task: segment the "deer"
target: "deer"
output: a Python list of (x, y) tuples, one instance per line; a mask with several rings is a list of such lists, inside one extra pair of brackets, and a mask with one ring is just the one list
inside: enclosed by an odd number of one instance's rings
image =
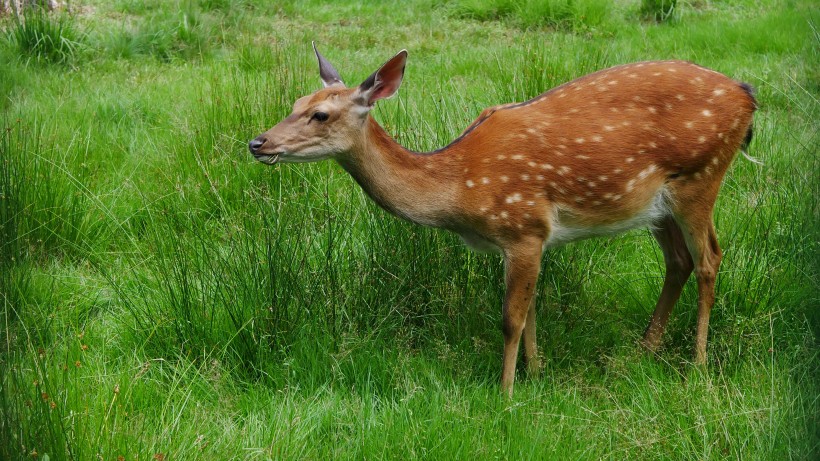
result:
[(739, 150), (745, 152), (752, 138), (752, 120), (757, 104), (751, 86), (690, 62), (678, 60), (637, 62), (604, 69), (563, 84), (525, 102), (503, 104), (487, 108), (451, 144), (431, 152), (417, 153), (398, 144), (370, 114), (376, 101), (395, 96), (403, 80), (408, 52), (401, 50), (356, 87), (347, 88), (333, 65), (321, 55), (313, 42), (323, 88), (296, 100), (291, 115), (249, 142), (249, 151), (263, 164), (312, 162), (333, 158), (381, 208), (405, 220), (454, 232), (474, 251), (501, 253), (504, 262), (505, 292), (502, 309), (503, 352), (500, 390), (512, 397), (520, 341), (524, 343), (523, 357), (528, 376), (542, 370), (536, 343), (535, 295), (543, 256), (549, 248), (592, 237), (620, 234), (631, 229), (648, 228), (663, 253), (665, 274), (659, 298), (639, 344), (656, 354), (672, 310), (693, 271), (697, 284), (697, 316), (693, 363), (706, 367), (709, 317), (715, 300), (715, 283), (722, 256), (713, 222), (713, 211), (723, 177)]

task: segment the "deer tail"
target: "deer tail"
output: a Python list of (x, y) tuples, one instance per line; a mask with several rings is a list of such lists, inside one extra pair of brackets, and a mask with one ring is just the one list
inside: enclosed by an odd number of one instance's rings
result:
[[(748, 154), (748, 149), (753, 137), (753, 123), (750, 123), (746, 135), (740, 147), (742, 155), (748, 160), (759, 165), (763, 165), (762, 161)], [(740, 83), (740, 87), (745, 91), (749, 98), (752, 105), (752, 109), (755, 110), (758, 108), (758, 104), (754, 94), (755, 92), (754, 88), (750, 85), (746, 83)]]

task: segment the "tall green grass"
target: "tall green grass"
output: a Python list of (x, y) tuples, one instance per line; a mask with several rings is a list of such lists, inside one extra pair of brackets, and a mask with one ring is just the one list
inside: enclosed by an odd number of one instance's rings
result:
[[(497, 16), (479, 17), (459, 12), (467, 2), (354, 3), (223, 1), (94, 3), (82, 58), (71, 61), (74, 68), (39, 65), (9, 39), (0, 44), (0, 56), (18, 57), (0, 75), (10, 75), (0, 128), (0, 204), (0, 459), (105, 459), (476, 458), (591, 459), (814, 459), (820, 450), (819, 264), (818, 157), (817, 16), (809, 3), (721, 4), (688, 9), (668, 26), (643, 22), (635, 5), (572, 1), (569, 20), (557, 26), (523, 10), (562, 2), (530, 2)], [(410, 60), (400, 95), (379, 105), (373, 114), (400, 141), (414, 150), (432, 150), (448, 143), (487, 106), (530, 98), (560, 83), (607, 66), (641, 59), (690, 58), (756, 86), (760, 103), (751, 151), (765, 166), (737, 158), (724, 183), (714, 218), (724, 253), (710, 333), (709, 370), (690, 366), (697, 290), (688, 284), (672, 317), (661, 354), (652, 357), (635, 346), (662, 286), (663, 256), (646, 231), (612, 239), (581, 242), (548, 253), (539, 283), (539, 348), (546, 361), (543, 377), (520, 375), (512, 401), (499, 394), (503, 266), (497, 257), (471, 253), (452, 235), (404, 223), (379, 210), (335, 163), (266, 167), (251, 160), (245, 143), (288, 114), (294, 100), (320, 87), (309, 42), (315, 38), (349, 84), (357, 84), (397, 49), (409, 48)], [(146, 44), (153, 31), (162, 31), (156, 45), (117, 44), (127, 36)], [(195, 18), (189, 39), (179, 29), (189, 11)], [(584, 9), (607, 12), (601, 23), (583, 16)], [(486, 10), (502, 3), (470, 2)]]
[(526, 28), (551, 27), (566, 29), (580, 29), (598, 26), (607, 20), (612, 11), (611, 2), (594, 0), (582, 2), (577, 2), (570, 0), (530, 0), (519, 2), (508, 0), (460, 0), (452, 2), (442, 2), (442, 7), (456, 17), (472, 19), (481, 21), (506, 20), (519, 27)]
[(170, 61), (174, 59), (190, 59), (202, 57), (210, 51), (212, 31), (208, 29), (209, 25), (204, 23), (199, 12), (194, 8), (186, 8), (176, 12), (169, 12), (163, 11), (147, 16), (140, 24), (133, 26), (124, 23), (119, 29), (111, 31), (111, 35), (103, 42), (108, 52), (116, 57), (129, 59), (141, 55), (152, 56), (164, 62)]
[(677, 12), (677, 0), (641, 0), (640, 11), (641, 17), (658, 22), (666, 22), (674, 19)]
[(13, 17), (13, 23), (6, 32), (8, 40), (12, 42), (23, 59), (32, 59), (39, 62), (65, 64), (71, 62), (82, 48), (84, 37), (84, 32), (68, 14), (51, 14), (44, 8), (34, 6), (25, 8), (23, 15)]

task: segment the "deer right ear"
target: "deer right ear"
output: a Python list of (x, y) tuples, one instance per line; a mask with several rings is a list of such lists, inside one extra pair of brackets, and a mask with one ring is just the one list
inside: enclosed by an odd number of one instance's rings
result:
[(324, 87), (328, 87), (336, 85), (340, 85), (344, 86), (344, 83), (336, 70), (319, 52), (314, 42), (311, 43), (319, 63), (320, 76), (323, 83)]
[(377, 100), (392, 97), (401, 85), (405, 69), (407, 54), (407, 50), (403, 50), (388, 61), (378, 70), (369, 77), (359, 86), (354, 94), (354, 98), (361, 104), (367, 107), (371, 107)]

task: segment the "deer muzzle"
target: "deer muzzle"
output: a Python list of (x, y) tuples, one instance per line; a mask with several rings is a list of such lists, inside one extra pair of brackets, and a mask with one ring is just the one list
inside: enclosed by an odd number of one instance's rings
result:
[(269, 165), (272, 165), (278, 162), (281, 152), (266, 152), (263, 148), (267, 141), (267, 140), (263, 135), (251, 140), (248, 144), (249, 150), (256, 160)]

